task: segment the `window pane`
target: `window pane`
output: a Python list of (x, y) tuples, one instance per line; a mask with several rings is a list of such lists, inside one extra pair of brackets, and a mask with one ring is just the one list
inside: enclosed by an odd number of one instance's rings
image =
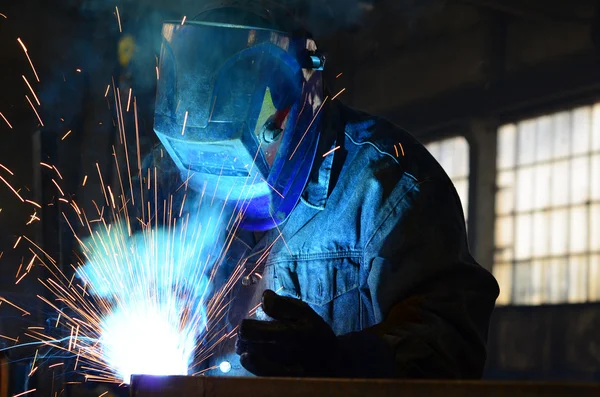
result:
[(450, 177), (455, 176), (451, 174), (453, 170), (454, 150), (454, 145), (452, 145), (452, 140), (445, 140), (440, 142), (440, 156), (438, 160), (443, 168)]
[(590, 213), (590, 249), (595, 252), (600, 252), (600, 204), (596, 204), (590, 207)]
[(600, 150), (600, 103), (593, 106), (593, 115), (592, 136), (592, 151), (596, 151)]
[(553, 121), (552, 117), (548, 116), (544, 116), (539, 118), (537, 122), (536, 157), (536, 161), (539, 162), (546, 161), (550, 159), (552, 155), (553, 129)]
[(508, 168), (512, 168), (515, 164), (516, 136), (516, 126), (512, 124), (501, 126), (498, 132), (498, 148), (497, 165), (500, 170)]
[(467, 140), (463, 137), (455, 137), (454, 140), (454, 166), (453, 177), (467, 177), (469, 173), (469, 146)]
[(548, 256), (549, 252), (549, 247), (550, 236), (549, 232), (550, 226), (550, 218), (546, 212), (538, 212), (533, 215), (533, 256), (538, 258)]
[(572, 303), (584, 302), (587, 298), (587, 257), (572, 257), (569, 261), (569, 284), (568, 288), (569, 294), (569, 302)]
[(600, 155), (593, 155), (591, 163), (591, 200), (600, 200)]
[(529, 214), (521, 214), (516, 216), (515, 245), (515, 258), (518, 260), (526, 259), (530, 258), (531, 254), (532, 242), (531, 240), (532, 236), (532, 216)]
[(546, 294), (545, 294), (547, 302), (552, 303), (557, 303), (566, 301), (568, 296), (567, 292), (568, 284), (567, 263), (566, 259), (551, 260), (545, 274), (547, 290)]
[(542, 164), (534, 167), (534, 182), (533, 180), (534, 191), (533, 195), (534, 199), (533, 208), (537, 209), (541, 209), (549, 207), (550, 203), (550, 189), (552, 177), (551, 168), (551, 164)]
[[(498, 248), (512, 247), (513, 243), (513, 225), (514, 225), (512, 216), (506, 216), (501, 218), (497, 218), (496, 222), (495, 239), (495, 246)], [(507, 260), (511, 260), (511, 258)]]
[(589, 196), (588, 192), (589, 180), (589, 159), (586, 155), (585, 157), (580, 157), (573, 159), (571, 167), (571, 203), (575, 204), (579, 204), (587, 202)]
[(533, 208), (534, 182), (533, 175), (533, 168), (528, 167), (517, 170), (517, 196), (516, 211), (528, 211)]
[(588, 250), (588, 231), (587, 224), (588, 220), (586, 207), (576, 207), (571, 209), (570, 228), (570, 253), (582, 253)]
[(560, 206), (568, 204), (569, 198), (569, 161), (562, 161), (554, 164), (552, 172), (552, 188), (551, 192), (552, 198), (552, 204), (555, 206)]
[(514, 284), (514, 291), (513, 302), (519, 304), (531, 304), (532, 302), (533, 287), (532, 274), (532, 266), (530, 262), (520, 262), (515, 265), (515, 276), (513, 280)]
[(440, 154), (440, 146), (441, 146), (439, 142), (433, 142), (428, 144), (427, 143), (426, 147), (433, 157), (439, 162)]
[(500, 289), (500, 293), (498, 298), (496, 302), (498, 305), (502, 305), (510, 303), (511, 292), (512, 284), (512, 265), (507, 263), (502, 264), (498, 264), (494, 265), (493, 269), (493, 273), (499, 285)]
[(518, 130), (518, 151), (517, 156), (519, 165), (523, 165), (532, 164), (535, 159), (535, 147), (536, 125), (535, 120), (527, 120), (519, 123)]
[(589, 282), (589, 301), (596, 301), (600, 300), (600, 255), (595, 255), (590, 257), (589, 276), (588, 278)]
[(531, 282), (532, 284), (530, 300), (530, 304), (538, 305), (542, 303), (544, 293), (543, 288), (543, 281), (544, 263), (541, 261), (533, 261), (531, 267)]
[(568, 210), (558, 210), (552, 212), (550, 216), (551, 218), (551, 226), (550, 231), (551, 237), (550, 248), (551, 254), (556, 255), (563, 255), (567, 253), (567, 244)]
[(573, 140), (572, 153), (576, 155), (589, 152), (590, 145), (591, 111), (590, 107), (583, 107), (574, 110), (572, 119), (573, 121)]
[(512, 171), (505, 171), (499, 173), (497, 179), (496, 211), (499, 214), (506, 214), (511, 213), (514, 209), (514, 191), (513, 189), (514, 185), (515, 173)]
[(568, 156), (570, 153), (570, 116), (569, 112), (561, 112), (554, 115), (554, 131), (553, 154), (553, 158), (560, 158)]

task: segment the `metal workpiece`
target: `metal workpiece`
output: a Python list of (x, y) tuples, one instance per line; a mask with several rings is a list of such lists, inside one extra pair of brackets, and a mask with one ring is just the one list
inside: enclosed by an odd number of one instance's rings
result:
[(390, 380), (346, 379), (257, 378), (205, 377), (167, 376), (169, 377), (133, 376), (130, 391), (130, 397), (236, 397), (243, 395), (258, 397), (314, 397), (318, 396), (369, 397), (394, 396), (411, 397), (479, 397), (483, 396), (490, 397), (595, 397), (600, 396), (600, 384), (509, 382), (456, 381), (412, 381)]

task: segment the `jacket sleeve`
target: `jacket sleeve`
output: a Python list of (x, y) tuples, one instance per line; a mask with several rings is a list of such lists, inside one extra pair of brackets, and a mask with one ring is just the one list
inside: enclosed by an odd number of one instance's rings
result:
[(377, 247), (371, 260), (368, 281), (374, 312), (381, 314), (381, 322), (362, 332), (379, 336), (391, 347), (395, 362), (396, 376), (408, 378), (480, 378), (485, 364), (487, 336), (490, 318), (499, 290), (496, 282), (492, 275), (476, 263), (469, 252), (463, 215), (458, 196), (452, 184), (446, 179), (418, 183), (393, 206), (392, 213), (379, 228), (372, 240), (372, 244)]

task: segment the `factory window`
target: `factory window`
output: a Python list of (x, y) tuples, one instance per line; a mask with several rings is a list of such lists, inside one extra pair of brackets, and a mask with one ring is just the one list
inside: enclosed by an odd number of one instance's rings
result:
[(428, 150), (441, 165), (452, 181), (459, 195), (463, 208), (463, 212), (466, 219), (468, 215), (469, 175), (469, 144), (465, 138), (461, 136), (432, 142), (425, 146)]
[(600, 300), (600, 182), (600, 104), (557, 113), (502, 126), (498, 132), (497, 178), (494, 274), (502, 288), (498, 304), (534, 305), (548, 303), (571, 303)]

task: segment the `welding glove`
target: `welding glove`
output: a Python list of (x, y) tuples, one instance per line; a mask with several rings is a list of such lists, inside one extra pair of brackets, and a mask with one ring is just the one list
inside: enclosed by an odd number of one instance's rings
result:
[(258, 376), (319, 377), (393, 377), (395, 372), (393, 355), (389, 346), (378, 336), (361, 332), (357, 332), (340, 336), (336, 336), (331, 328), (308, 304), (300, 300), (288, 297), (283, 297), (270, 290), (266, 290), (262, 297), (262, 309), (273, 321), (243, 320), (238, 329), (238, 338), (236, 344), (236, 351), (240, 356), (241, 365), (250, 372)]

